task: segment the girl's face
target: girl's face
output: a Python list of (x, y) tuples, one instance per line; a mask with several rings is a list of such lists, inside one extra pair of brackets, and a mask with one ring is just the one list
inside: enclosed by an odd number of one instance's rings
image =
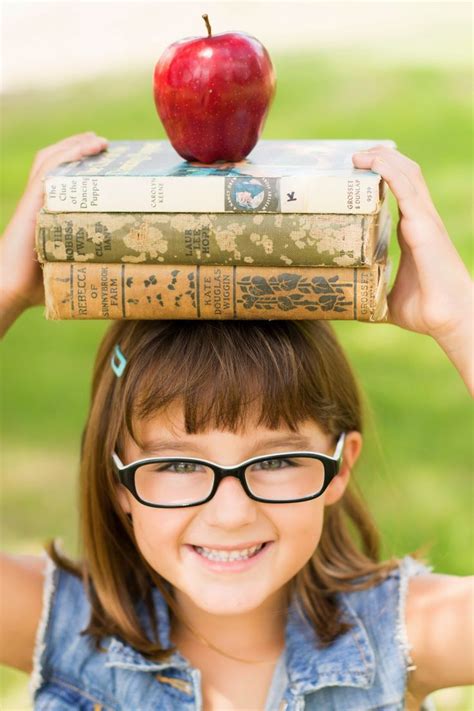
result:
[[(119, 500), (124, 511), (131, 514), (137, 545), (150, 566), (175, 587), (178, 597), (181, 592), (198, 608), (217, 615), (237, 614), (254, 610), (272, 597), (284, 592), (285, 586), (311, 557), (320, 539), (325, 506), (339, 499), (347, 484), (351, 467), (358, 455), (361, 443), (359, 433), (351, 431), (346, 438), (343, 466), (322, 497), (306, 502), (283, 504), (266, 504), (249, 499), (237, 478), (227, 477), (222, 480), (213, 499), (207, 503), (190, 508), (162, 509), (143, 506), (123, 487), (119, 487)], [(213, 461), (223, 465), (235, 465), (253, 456), (293, 450), (310, 450), (333, 455), (334, 442), (314, 421), (306, 421), (296, 433), (286, 428), (271, 430), (249, 421), (248, 426), (237, 433), (219, 430), (190, 435), (186, 433), (181, 408), (174, 408), (138, 425), (138, 438), (146, 448), (142, 450), (130, 437), (126, 443), (123, 460), (128, 463), (144, 457), (159, 456), (191, 456)], [(224, 551), (240, 551), (265, 544), (257, 554), (245, 560), (229, 562), (210, 560), (199, 549), (215, 557)]]

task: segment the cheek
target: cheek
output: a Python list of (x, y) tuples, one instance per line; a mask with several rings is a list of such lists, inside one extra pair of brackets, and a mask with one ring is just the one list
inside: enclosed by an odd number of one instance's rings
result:
[(279, 517), (280, 545), (289, 565), (294, 568), (294, 574), (309, 560), (317, 546), (321, 536), (324, 514), (324, 507), (322, 499), (296, 504), (282, 512)]
[(167, 577), (166, 572), (179, 553), (180, 542), (188, 524), (190, 517), (189, 511), (183, 510), (174, 510), (156, 509), (139, 505), (132, 505), (131, 511), (136, 542), (141, 553), (153, 569), (164, 577)]

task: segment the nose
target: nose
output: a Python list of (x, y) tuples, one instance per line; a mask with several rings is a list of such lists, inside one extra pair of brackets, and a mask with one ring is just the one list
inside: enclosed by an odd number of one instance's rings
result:
[(256, 521), (258, 503), (248, 497), (238, 479), (232, 476), (226, 476), (220, 483), (214, 496), (204, 507), (203, 514), (208, 525), (212, 525), (225, 529), (235, 529), (252, 523)]

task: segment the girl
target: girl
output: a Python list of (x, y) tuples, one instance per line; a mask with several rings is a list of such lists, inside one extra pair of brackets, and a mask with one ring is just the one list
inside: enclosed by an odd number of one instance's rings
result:
[[(471, 584), (468, 579), (433, 574), (412, 558), (379, 562), (377, 533), (363, 504), (348, 483), (362, 446), (360, 402), (353, 374), (329, 326), (323, 322), (116, 322), (111, 326), (100, 347), (94, 373), (91, 407), (82, 442), (81, 481), (82, 557), (74, 564), (51, 546), (47, 560), (2, 556), (3, 588), (1, 614), (3, 638), (0, 662), (31, 673), (35, 709), (62, 710), (240, 709), (352, 711), (418, 709), (429, 692), (439, 688), (470, 683), (472, 677)], [(470, 279), (443, 226), (418, 166), (395, 150), (378, 147), (354, 156), (355, 167), (376, 170), (387, 181), (399, 204), (398, 236), (402, 252), (400, 267), (388, 302), (393, 324), (435, 337), (472, 392), (473, 378), (467, 326), (472, 291)], [(35, 216), (42, 203), (41, 177), (55, 165), (104, 150), (107, 142), (90, 133), (67, 139), (38, 153), (25, 192), (2, 240), (2, 327), (4, 331), (26, 307), (42, 302), (41, 273), (32, 253)]]

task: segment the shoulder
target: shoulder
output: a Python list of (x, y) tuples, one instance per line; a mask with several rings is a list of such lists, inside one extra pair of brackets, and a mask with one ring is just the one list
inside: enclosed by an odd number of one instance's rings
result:
[(75, 669), (80, 669), (83, 662), (94, 653), (89, 637), (82, 635), (90, 620), (91, 607), (81, 578), (57, 566), (50, 558), (46, 558), (44, 566), (44, 580), (41, 615), (37, 629), (33, 653), (33, 665), (30, 686), (33, 695), (40, 686), (57, 673), (67, 676), (73, 674)]
[(457, 603), (465, 605), (474, 593), (474, 576), (460, 576), (437, 574), (433, 573), (417, 577), (410, 582), (407, 597), (407, 622), (414, 638), (418, 629), (417, 620), (424, 616), (439, 613), (456, 612), (456, 617), (461, 611), (460, 607), (455, 609)]
[[(390, 617), (398, 618), (404, 615), (407, 596), (411, 581), (420, 577), (430, 577), (431, 568), (410, 556), (406, 556), (395, 564), (380, 581), (362, 588), (358, 588), (340, 595), (343, 602), (355, 611), (365, 621), (369, 623), (373, 620), (373, 614), (376, 610)], [(364, 583), (369, 577), (357, 578), (356, 583)]]
[(317, 662), (318, 680), (322, 678), (322, 669), (329, 669), (332, 677), (324, 687), (317, 690), (320, 696), (314, 698), (314, 705), (307, 708), (342, 708), (346, 709), (379, 708), (405, 708), (407, 676), (410, 667), (409, 644), (404, 621), (408, 590), (411, 579), (420, 576), (429, 575), (429, 568), (412, 558), (407, 557), (399, 561), (388, 562), (385, 567), (381, 566), (379, 579), (373, 583), (367, 575), (357, 578), (350, 589), (337, 595), (342, 619), (351, 627), (318, 655)]
[[(386, 661), (390, 661), (390, 675), (403, 680), (412, 667), (411, 644), (406, 623), (406, 611), (409, 591), (414, 580), (430, 577), (430, 568), (410, 556), (406, 556), (397, 563), (380, 582), (361, 589), (356, 589), (341, 595), (342, 602), (349, 612), (349, 616), (354, 615), (355, 623), (362, 626), (375, 656), (377, 666), (387, 668)], [(356, 582), (364, 582), (363, 577)]]
[[(100, 708), (106, 711), (118, 711), (122, 709), (158, 709), (165, 711), (188, 706), (193, 687), (193, 680), (186, 661), (177, 655), (168, 660), (151, 661), (118, 637), (113, 635), (102, 638), (99, 649), (90, 635), (86, 633), (92, 611), (87, 589), (81, 578), (55, 565), (51, 559), (47, 563), (43, 610), (36, 640), (33, 669), (30, 684), (30, 693), (34, 700), (34, 709), (85, 709)], [(168, 678), (162, 671), (174, 667)], [(176, 680), (176, 668), (183, 679)]]
[(400, 674), (408, 675), (408, 689), (411, 695), (419, 700), (437, 689), (474, 683), (473, 675), (474, 661), (474, 641), (472, 636), (474, 599), (474, 578), (434, 574), (429, 567), (407, 555), (378, 585), (344, 594), (343, 601), (360, 618), (378, 660), (390, 658), (391, 662), (395, 662)]

